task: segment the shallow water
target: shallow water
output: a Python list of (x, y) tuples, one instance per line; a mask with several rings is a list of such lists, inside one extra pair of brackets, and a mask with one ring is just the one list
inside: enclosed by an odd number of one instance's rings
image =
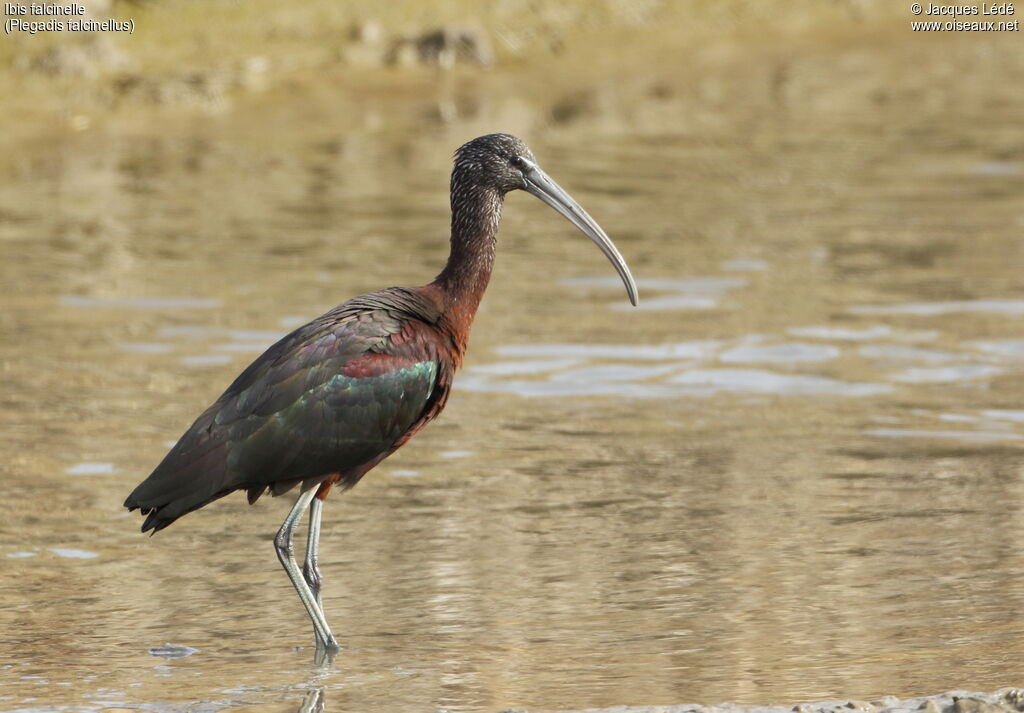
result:
[[(0, 710), (292, 710), (321, 688), (329, 709), (489, 711), (728, 700), (753, 703), (928, 693), (956, 687), (992, 690), (1024, 679), (1022, 506), (1024, 319), (1019, 248), (1024, 180), (1018, 162), (997, 159), (1021, 149), (1019, 122), (958, 104), (941, 123), (883, 103), (872, 125), (849, 113), (734, 115), (714, 131), (672, 127), (670, 107), (646, 123), (615, 118), (541, 131), (512, 101), (487, 105), (476, 119), (405, 135), (399, 119), (344, 133), (323, 119), (342, 109), (323, 99), (127, 134), (99, 130), (3, 159), (3, 408), (0, 414), (5, 491), (0, 514)], [(608, 229), (640, 278), (641, 310), (631, 310), (601, 254), (557, 216), (523, 194), (508, 198), (495, 277), (477, 322), (469, 357), (445, 415), (351, 491), (327, 502), (322, 549), (326, 610), (345, 649), (332, 662), (314, 662), (309, 623), (272, 553), (271, 538), (291, 501), (226, 497), (150, 540), (119, 504), (204, 406), (277, 336), (353, 294), (391, 284), (421, 284), (440, 269), (446, 244), (448, 159), (456, 143), (495, 125), (524, 134), (545, 167)]]

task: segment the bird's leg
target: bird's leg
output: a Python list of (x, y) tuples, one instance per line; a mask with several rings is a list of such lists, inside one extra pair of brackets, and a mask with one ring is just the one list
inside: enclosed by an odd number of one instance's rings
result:
[(322, 500), (314, 497), (311, 502), (309, 514), (309, 531), (306, 546), (306, 555), (303, 568), (303, 576), (311, 591), (317, 604), (322, 608), (322, 602), (320, 593), (322, 584), (322, 577), (318, 565), (318, 554), (323, 504)]
[(339, 647), (322, 611), (294, 559), (294, 551), (292, 537), (294, 528), (315, 495), (316, 489), (310, 489), (300, 494), (295, 505), (285, 519), (274, 540), (278, 557), (304, 605), (313, 623), (319, 646), (337, 650)]
[[(309, 528), (306, 546), (306, 555), (302, 571), (303, 576), (317, 604), (323, 612), (321, 595), (322, 577), (318, 565), (318, 555), (320, 530), (323, 501), (315, 496), (311, 502), (309, 513)], [(323, 645), (318, 633), (315, 632), (315, 642), (320, 649)]]

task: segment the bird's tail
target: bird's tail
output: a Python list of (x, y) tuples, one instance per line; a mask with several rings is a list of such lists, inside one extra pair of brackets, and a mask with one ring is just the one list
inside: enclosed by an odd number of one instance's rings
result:
[(146, 518), (142, 526), (142, 532), (152, 531), (156, 532), (166, 527), (182, 516), (230, 493), (238, 488), (237, 484), (229, 483), (223, 454), (219, 448), (210, 448), (197, 457), (194, 449), (179, 441), (148, 478), (138, 485), (126, 499), (123, 505), (131, 511), (139, 509)]

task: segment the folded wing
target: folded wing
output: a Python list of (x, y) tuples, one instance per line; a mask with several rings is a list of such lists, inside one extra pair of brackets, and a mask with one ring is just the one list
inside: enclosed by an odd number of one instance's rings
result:
[(235, 490), (247, 489), (251, 503), (268, 488), (276, 495), (300, 484), (309, 488), (337, 472), (345, 486), (352, 486), (366, 471), (396, 449), (438, 413), (447, 398), (452, 376), (444, 345), (430, 322), (437, 316), (409, 290), (392, 289), (354, 299), (284, 337), (248, 367), (212, 406), (196, 420), (152, 473), (127, 499), (124, 506), (148, 514), (142, 531), (162, 529), (181, 516)]

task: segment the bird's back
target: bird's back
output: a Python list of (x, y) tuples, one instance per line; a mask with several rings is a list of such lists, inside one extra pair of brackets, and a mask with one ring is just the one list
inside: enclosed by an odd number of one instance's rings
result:
[(245, 489), (252, 503), (268, 488), (276, 495), (299, 484), (308, 489), (337, 473), (343, 486), (353, 486), (363, 474), (407, 440), (443, 408), (453, 376), (452, 346), (438, 328), (439, 308), (422, 288), (392, 288), (354, 298), (282, 338), (244, 370), (221, 396), (191, 426), (152, 473), (127, 499), (124, 506), (148, 514), (142, 530), (160, 530), (181, 516), (235, 490)]

